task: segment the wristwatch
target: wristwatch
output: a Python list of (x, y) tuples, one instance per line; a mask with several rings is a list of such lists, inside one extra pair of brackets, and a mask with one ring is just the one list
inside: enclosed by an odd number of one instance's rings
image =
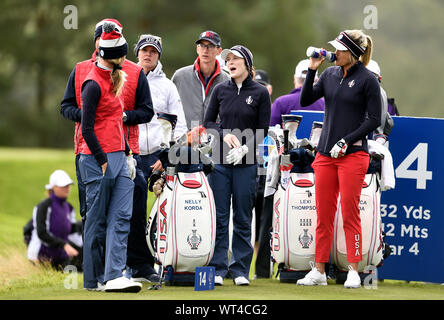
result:
[(127, 115), (124, 111), (123, 113), (123, 122), (126, 122), (127, 118)]

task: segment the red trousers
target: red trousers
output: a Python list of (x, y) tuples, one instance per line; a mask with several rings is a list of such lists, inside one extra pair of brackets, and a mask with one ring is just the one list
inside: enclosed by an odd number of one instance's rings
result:
[(337, 159), (324, 156), (318, 153), (312, 165), (315, 175), (315, 184), (317, 215), (315, 258), (315, 262), (324, 263), (328, 263), (333, 237), (335, 214), (337, 210), (338, 196), (340, 193), (340, 198), (343, 222), (346, 240), (347, 256), (348, 263), (357, 263), (362, 260), (362, 236), (359, 204), (363, 180), (367, 171), (369, 163), (369, 155), (363, 151), (359, 151)]

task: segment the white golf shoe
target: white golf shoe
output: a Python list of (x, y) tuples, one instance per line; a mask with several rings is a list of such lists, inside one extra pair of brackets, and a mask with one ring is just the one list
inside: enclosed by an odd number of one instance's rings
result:
[(142, 288), (142, 284), (138, 282), (133, 281), (124, 276), (121, 277), (107, 281), (105, 287), (105, 291), (108, 292), (132, 292), (136, 293), (140, 291)]
[(349, 272), (348, 270), (347, 278), (344, 284), (344, 287), (347, 288), (360, 288), (361, 286), (361, 279), (357, 271), (353, 270), (351, 266), (349, 266)]
[(323, 274), (319, 272), (317, 268), (313, 265), (315, 264), (311, 262), (310, 263), (312, 270), (306, 274), (306, 276), (302, 279), (297, 280), (297, 285), (312, 286), (316, 285), (320, 285), (324, 286), (327, 285), (327, 280), (325, 272)]
[(215, 280), (214, 281), (215, 285), (222, 286), (224, 281), (223, 277), (221, 276), (215, 276)]
[(248, 279), (242, 276), (241, 276), (234, 278), (234, 282), (236, 286), (248, 286), (250, 283)]

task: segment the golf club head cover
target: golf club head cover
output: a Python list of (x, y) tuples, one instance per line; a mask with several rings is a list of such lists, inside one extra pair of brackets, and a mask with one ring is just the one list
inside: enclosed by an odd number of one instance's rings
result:
[(163, 129), (162, 133), (161, 146), (163, 148), (167, 148), (169, 147), (169, 143), (171, 139), (173, 130), (174, 130), (177, 120), (177, 115), (170, 114), (166, 113), (157, 113), (157, 119), (161, 125), (162, 129)]
[(158, 170), (157, 170), (153, 172), (152, 173), (149, 178), (149, 182), (148, 189), (150, 192), (153, 192), (153, 187), (156, 181), (160, 179), (161, 177), (161, 172)]

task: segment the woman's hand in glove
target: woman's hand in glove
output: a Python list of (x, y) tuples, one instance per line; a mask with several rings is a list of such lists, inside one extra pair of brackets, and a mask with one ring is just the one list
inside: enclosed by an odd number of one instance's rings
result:
[(226, 160), (229, 164), (237, 165), (237, 164), (241, 163), (242, 159), (248, 152), (248, 148), (246, 145), (242, 145), (242, 146), (237, 147), (230, 150), (227, 155)]

